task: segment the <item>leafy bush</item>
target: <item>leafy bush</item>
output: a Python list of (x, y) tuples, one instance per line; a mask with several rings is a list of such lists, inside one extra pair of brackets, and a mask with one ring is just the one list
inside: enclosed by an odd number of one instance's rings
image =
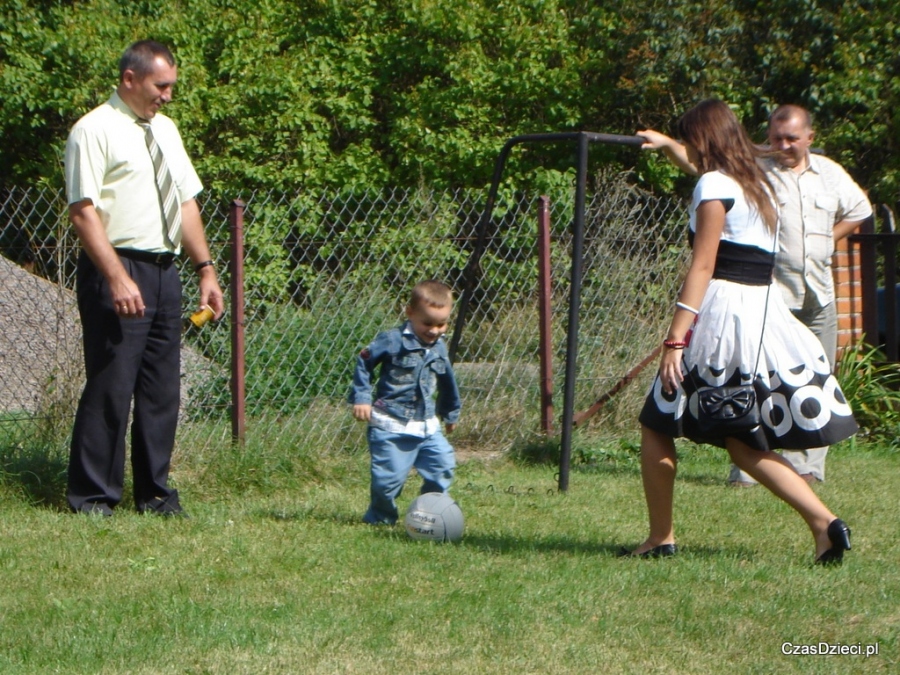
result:
[[(693, 0), (658, 3), (590, 3), (572, 0), (531, 0), (500, 4), (483, 0), (426, 2), (193, 0), (161, 6), (151, 2), (7, 0), (0, 9), (0, 86), (5, 95), (0, 106), (0, 182), (9, 185), (61, 185), (61, 157), (67, 131), (79, 116), (105, 99), (116, 77), (116, 62), (123, 48), (135, 38), (152, 37), (172, 45), (179, 62), (179, 86), (170, 113), (180, 126), (201, 176), (210, 187), (229, 189), (379, 189), (387, 186), (484, 187), (504, 140), (521, 134), (584, 129), (625, 135), (648, 126), (671, 132), (673, 121), (696, 101), (714, 95), (730, 102), (757, 140), (775, 103), (794, 102), (808, 106), (816, 117), (818, 143), (850, 169), (880, 202), (896, 199), (900, 161), (894, 151), (900, 83), (896, 46), (900, 33), (894, 3), (851, 0), (839, 3), (784, 0), (775, 10), (767, 3), (703, 3)], [(572, 167), (572, 148), (549, 143), (511, 155), (507, 175), (518, 189), (540, 189), (540, 166), (563, 173)], [(642, 181), (668, 190), (683, 180), (654, 153), (623, 152), (599, 147), (594, 159), (638, 170)]]
[(861, 342), (859, 344), (845, 350), (839, 363), (836, 376), (860, 426), (868, 436), (897, 445), (900, 440), (900, 364), (886, 361), (883, 354), (878, 348), (870, 347)]

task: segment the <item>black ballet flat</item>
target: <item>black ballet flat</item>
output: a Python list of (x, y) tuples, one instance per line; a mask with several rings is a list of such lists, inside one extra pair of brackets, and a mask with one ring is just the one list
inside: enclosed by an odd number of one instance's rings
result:
[(618, 557), (637, 557), (643, 559), (651, 559), (675, 556), (678, 550), (677, 545), (673, 543), (659, 545), (640, 554), (635, 554), (631, 551), (623, 547), (618, 551)]
[(850, 540), (851, 530), (841, 519), (836, 519), (829, 524), (827, 532), (832, 547), (824, 552), (816, 559), (815, 564), (828, 566), (833, 565), (841, 565), (843, 558), (843, 554), (845, 550), (851, 550), (851, 544)]

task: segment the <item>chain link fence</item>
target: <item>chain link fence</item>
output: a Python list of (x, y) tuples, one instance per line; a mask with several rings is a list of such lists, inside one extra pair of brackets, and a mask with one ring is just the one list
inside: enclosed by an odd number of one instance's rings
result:
[[(345, 400), (357, 352), (379, 331), (399, 323), (410, 288), (424, 278), (441, 278), (459, 291), (485, 197), (481, 191), (433, 191), (421, 189), (321, 195), (257, 192), (241, 195), (244, 205), (246, 432), (248, 442), (351, 451), (365, 448), (362, 426), (351, 418)], [(21, 439), (38, 434), (64, 447), (83, 381), (79, 323), (74, 295), (74, 268), (79, 246), (68, 222), (64, 193), (50, 189), (10, 189), (0, 195), (0, 437)], [(685, 203), (639, 191), (622, 175), (600, 177), (587, 205), (576, 403), (576, 412), (585, 409), (612, 387), (660, 342), (687, 259)], [(454, 367), (464, 399), (463, 417), (452, 441), (459, 451), (500, 451), (535, 440), (540, 432), (537, 229), (538, 196), (500, 193)], [(231, 441), (231, 311), (221, 322), (198, 329), (185, 319), (182, 373), (182, 418), (178, 437), (179, 451), (188, 452)], [(552, 358), (556, 376), (557, 410), (561, 410), (569, 295), (573, 192), (551, 195)], [(655, 366), (651, 366), (580, 428), (578, 434), (615, 434), (636, 429), (636, 413)], [(200, 205), (224, 289), (229, 286), (231, 196), (204, 193)], [(197, 305), (196, 280), (189, 265), (182, 266), (186, 318)]]

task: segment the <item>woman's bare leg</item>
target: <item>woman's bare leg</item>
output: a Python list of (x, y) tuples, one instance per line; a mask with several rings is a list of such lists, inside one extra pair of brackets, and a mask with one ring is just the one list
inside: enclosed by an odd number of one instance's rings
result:
[(673, 503), (674, 483), (677, 467), (677, 462), (674, 441), (671, 437), (654, 431), (642, 425), (641, 450), (641, 473), (649, 517), (649, 537), (631, 553), (637, 555), (643, 553), (659, 545), (674, 543), (673, 512)]
[(735, 439), (727, 439), (727, 448), (733, 462), (798, 512), (807, 524), (811, 531), (815, 540), (817, 558), (825, 551), (833, 547), (827, 532), (828, 526), (836, 517), (824, 504), (810, 487), (780, 454), (769, 451), (758, 451)]

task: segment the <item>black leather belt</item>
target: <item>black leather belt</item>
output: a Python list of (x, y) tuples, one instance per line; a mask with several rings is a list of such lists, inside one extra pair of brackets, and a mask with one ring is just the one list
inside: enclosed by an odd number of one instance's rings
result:
[(124, 248), (114, 248), (119, 256), (137, 261), (150, 263), (165, 268), (169, 267), (174, 261), (176, 256), (172, 253), (167, 252), (163, 253)]

